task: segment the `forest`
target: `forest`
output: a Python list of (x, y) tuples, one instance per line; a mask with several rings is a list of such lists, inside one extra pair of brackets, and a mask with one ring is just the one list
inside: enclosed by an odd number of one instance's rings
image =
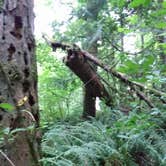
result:
[[(166, 0), (39, 0), (0, 0), (0, 166), (166, 166)], [(43, 14), (42, 26), (38, 21), (38, 15), (42, 7), (48, 11)], [(43, 32), (45, 24), (44, 18), (52, 20)], [(56, 14), (50, 19), (49, 10)]]

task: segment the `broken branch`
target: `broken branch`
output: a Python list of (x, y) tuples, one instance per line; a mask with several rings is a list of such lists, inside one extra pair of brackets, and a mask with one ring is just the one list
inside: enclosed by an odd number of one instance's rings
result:
[[(77, 52), (78, 55), (82, 55), (85, 59), (86, 60), (88, 60), (92, 62), (96, 65), (100, 67), (115, 77), (119, 79), (123, 82), (127, 84), (129, 86), (135, 91), (137, 95), (140, 99), (145, 101), (151, 108), (153, 108), (155, 107), (152, 103), (144, 94), (145, 93), (140, 92), (136, 87), (138, 87), (144, 90), (148, 91), (156, 96), (164, 103), (166, 103), (166, 102), (162, 97), (166, 97), (166, 93), (162, 92), (152, 88), (150, 88), (140, 83), (133, 81), (132, 81), (125, 75), (112, 69), (111, 67), (111, 69), (105, 64), (97, 58), (93, 56), (93, 55), (86, 51), (82, 50), (77, 46), (75, 50), (75, 46), (77, 45), (69, 46), (71, 45), (65, 45), (61, 43), (51, 42), (51, 46), (55, 51), (58, 48), (62, 48), (60, 49), (65, 50), (69, 53), (68, 54), (72, 52)], [(162, 98), (162, 100), (160, 99)]]

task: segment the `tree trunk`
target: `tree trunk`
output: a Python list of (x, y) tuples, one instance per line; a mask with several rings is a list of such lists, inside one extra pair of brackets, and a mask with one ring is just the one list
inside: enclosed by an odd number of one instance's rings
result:
[[(166, 43), (166, 39), (165, 35), (160, 35), (163, 34), (164, 34), (166, 30), (165, 28), (161, 28), (159, 31), (159, 33), (157, 35), (157, 41), (161, 44), (165, 44)], [(161, 64), (164, 64), (165, 66), (166, 62), (166, 55), (165, 50), (161, 45), (160, 50), (160, 54)], [(162, 6), (163, 0), (158, 0), (159, 6), (160, 11), (162, 8)], [(166, 20), (164, 16), (161, 18), (161, 21), (165, 22)]]
[[(96, 96), (93, 96), (91, 92), (91, 89), (87, 86), (86, 85), (83, 89), (84, 93), (84, 103), (83, 114), (83, 118), (94, 117), (96, 116)], [(87, 4), (87, 10), (92, 14), (92, 18), (91, 16), (87, 16), (87, 22), (93, 23), (97, 21), (97, 17), (99, 13), (100, 10), (98, 4), (99, 6), (99, 1), (98, 3), (95, 1), (88, 1)], [(99, 30), (96, 30), (96, 34), (94, 37), (94, 34), (91, 34), (91, 39), (88, 43), (88, 52), (92, 54), (97, 56), (98, 51), (97, 42), (98, 41), (101, 34), (97, 32)], [(97, 70), (97, 67), (95, 66), (93, 66), (93, 67), (96, 73)], [(88, 37), (87, 35), (86, 38)], [(92, 77), (91, 79), (93, 79)]]
[[(165, 65), (166, 63), (166, 55), (165, 50), (161, 45), (160, 50), (160, 56), (161, 64)], [(158, 36), (158, 42), (161, 44), (165, 44), (166, 43), (166, 39), (165, 36)], [(165, 31), (166, 30), (163, 30), (163, 34)]]
[[(84, 90), (84, 101), (83, 114), (83, 118), (85, 118), (90, 117), (88, 116), (95, 117), (96, 115), (96, 96), (93, 96), (91, 92), (91, 88), (90, 88), (87, 86), (85, 86), (83, 90)], [(94, 55), (97, 55), (98, 51), (97, 45), (97, 41), (94, 41), (94, 44), (93, 42), (88, 50), (89, 52), (90, 53)], [(97, 67), (93, 65), (94, 70), (97, 71)], [(91, 79), (93, 79), (92, 77)]]
[[(123, 53), (124, 49), (124, 32), (121, 32), (120, 35), (120, 40), (121, 50)], [(120, 14), (119, 13), (120, 17), (120, 28), (124, 28), (124, 15), (122, 14), (122, 10)]]
[[(109, 94), (102, 83), (101, 82), (99, 77), (96, 72), (91, 66), (84, 56), (81, 51), (68, 50), (68, 55), (65, 60), (66, 65), (79, 77), (84, 84), (85, 89), (84, 106), (83, 116), (84, 118), (88, 118), (90, 116), (94, 117), (96, 112), (95, 103), (96, 97), (98, 97), (105, 100), (105, 103), (110, 106), (111, 104), (111, 99)], [(56, 47), (52, 45), (53, 49), (54, 48)]]
[(89, 117), (95, 117), (96, 115), (96, 97), (93, 97), (92, 95), (91, 88), (87, 86), (87, 87), (84, 88), (84, 104), (82, 117), (87, 119)]
[[(165, 74), (166, 70), (165, 68), (166, 62), (166, 51), (164, 46), (162, 46), (166, 44), (166, 39), (165, 35), (162, 34), (164, 34), (166, 30), (165, 28), (161, 28), (159, 31), (159, 33), (157, 35), (157, 40), (159, 43), (160, 44), (161, 44), (159, 48), (160, 48), (159, 54), (160, 58), (160, 62), (163, 74), (164, 72)], [(163, 0), (158, 0), (159, 5), (159, 9), (162, 9), (162, 6)], [(161, 86), (164, 91), (166, 90), (166, 84), (164, 81)], [(166, 18), (163, 16), (161, 19), (161, 21), (165, 22), (166, 20)], [(162, 75), (165, 76), (164, 74)]]
[[(37, 75), (36, 64), (35, 47), (35, 43), (33, 33), (34, 27), (33, 23), (34, 19), (33, 8), (33, 0), (4, 0), (2, 11), (0, 13), (0, 103), (10, 103), (15, 107), (14, 111), (10, 112), (4, 109), (0, 109), (0, 125), (4, 128), (9, 128), (11, 132), (15, 130), (11, 140), (8, 135), (5, 136), (5, 140), (1, 148), (5, 155), (0, 154), (0, 166), (11, 166), (11, 162), (16, 166), (39, 166), (38, 158), (39, 159), (39, 139), (37, 128), (39, 125), (39, 114), (37, 96)], [(26, 128), (34, 125), (34, 129), (30, 131)], [(16, 130), (19, 128), (24, 128), (24, 130)]]

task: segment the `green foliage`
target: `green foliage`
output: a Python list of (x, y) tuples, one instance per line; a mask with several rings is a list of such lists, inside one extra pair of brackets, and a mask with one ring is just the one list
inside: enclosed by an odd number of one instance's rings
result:
[(14, 110), (14, 106), (8, 103), (0, 103), (0, 108), (4, 109), (10, 112)]
[(134, 0), (128, 5), (131, 7), (135, 8), (141, 6), (148, 6), (150, 4), (151, 0)]
[(129, 166), (138, 165), (142, 162), (145, 164), (154, 165), (163, 165), (166, 163), (165, 156), (165, 152), (166, 142), (165, 144), (166, 135), (164, 131), (158, 123), (159, 121), (163, 122), (162, 117), (165, 113), (158, 110), (160, 114), (153, 113), (149, 114), (132, 112), (129, 116), (125, 116), (120, 112), (117, 109), (112, 112), (107, 112), (103, 113), (98, 116), (98, 120), (92, 119), (92, 122), (79, 122), (76, 124), (72, 125), (69, 122), (65, 123), (58, 123), (52, 126), (49, 131), (45, 133), (43, 140), (42, 146), (44, 154), (44, 158), (42, 160), (45, 166), (50, 165), (85, 165), (86, 162), (89, 166), (105, 164), (106, 165), (116, 165), (120, 166), (125, 165)]
[[(71, 113), (76, 111), (80, 114), (81, 98), (81, 94), (82, 92), (80, 86), (80, 82), (67, 67), (66, 68), (62, 62), (62, 57), (57, 58), (53, 55), (51, 55), (51, 51), (50, 51), (49, 47), (42, 43), (40, 43), (39, 42), (37, 52), (38, 58), (38, 62), (39, 84), (39, 98), (40, 108), (42, 109), (41, 114), (41, 123), (53, 122), (58, 119), (58, 118), (63, 119)], [(59, 54), (63, 56), (61, 52)]]
[[(60, 56), (55, 57), (44, 43), (39, 43), (37, 51), (38, 57), (39, 85), (39, 102), (42, 110), (41, 115), (42, 126), (45, 133), (42, 142), (42, 147), (44, 155), (42, 159), (44, 166), (65, 166), (86, 165), (90, 166), (99, 165), (133, 166), (144, 165), (155, 166), (159, 165), (162, 166), (166, 165), (166, 136), (165, 132), (166, 126), (166, 121), (165, 104), (160, 102), (158, 98), (146, 92), (146, 89), (143, 91), (149, 99), (154, 101), (156, 108), (150, 110), (145, 103), (140, 100), (129, 86), (112, 77), (105, 73), (100, 68), (98, 71), (99, 75), (106, 80), (108, 89), (115, 103), (112, 109), (108, 108), (100, 101), (100, 111), (96, 119), (91, 119), (91, 121), (84, 121), (80, 120), (80, 114), (82, 110), (82, 98), (81, 83), (61, 62)], [(143, 83), (148, 87), (152, 87), (164, 92), (166, 87), (165, 80), (166, 68), (165, 23), (166, 5), (165, 1), (135, 0), (130, 1), (118, 0), (105, 1), (101, 0), (95, 1), (79, 0), (77, 7), (72, 10), (70, 22), (53, 23), (54, 35), (57, 40), (69, 43), (75, 43), (81, 45), (83, 49), (89, 49), (96, 41), (98, 50), (98, 58), (102, 59), (107, 65), (114, 69), (127, 75), (131, 80)], [(129, 115), (125, 115), (118, 109), (129, 106)], [(59, 52), (55, 55), (60, 55), (63, 53)], [(166, 99), (163, 95), (160, 99)], [(129, 42), (130, 47), (126, 48)]]

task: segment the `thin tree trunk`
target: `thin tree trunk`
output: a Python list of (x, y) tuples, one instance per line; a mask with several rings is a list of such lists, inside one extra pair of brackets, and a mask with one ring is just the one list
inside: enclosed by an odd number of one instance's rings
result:
[[(85, 86), (84, 89), (84, 102), (83, 113), (83, 117), (85, 118), (90, 117), (88, 116), (95, 117), (96, 115), (96, 98), (94, 95), (93, 97), (91, 91), (92, 89), (87, 86)], [(98, 51), (97, 44), (96, 40), (94, 44), (93, 42), (88, 51), (92, 54), (95, 55), (97, 55)], [(97, 69), (97, 67), (93, 65), (95, 72)]]
[[(15, 132), (12, 137), (14, 139), (10, 140), (6, 134), (4, 143), (1, 145), (1, 149), (10, 160), (15, 166), (39, 166), (38, 158), (39, 159), (39, 142), (40, 137), (36, 136), (40, 133), (36, 129), (39, 125), (39, 114), (38, 110), (37, 89), (37, 72), (36, 68), (35, 45), (33, 31), (34, 27), (33, 23), (34, 19), (33, 8), (33, 0), (4, 0), (3, 9), (0, 13), (0, 103), (8, 103), (12, 104), (15, 108), (13, 112), (9, 112), (4, 109), (0, 109), (0, 125), (4, 128), (9, 128), (11, 132), (15, 130)], [(11, 163), (4, 156), (0, 154), (0, 166), (11, 166)], [(30, 131), (26, 127), (33, 126), (34, 124), (34, 129)], [(24, 128), (25, 131), (17, 131), (18, 128)]]
[[(165, 69), (166, 61), (166, 56), (165, 47), (162, 46), (163, 43), (163, 45), (166, 44), (166, 39), (165, 35), (163, 35), (166, 31), (166, 29), (165, 28), (161, 28), (159, 33), (157, 37), (157, 41), (161, 44), (160, 49), (159, 55), (160, 57), (160, 63), (163, 67), (164, 66), (162, 71), (164, 72), (162, 73), (166, 73), (163, 71), (166, 71)], [(166, 83), (162, 83), (161, 88), (162, 86), (163, 91), (166, 91)], [(158, 0), (159, 5), (162, 10), (162, 6), (163, 0)], [(163, 18), (161, 19), (164, 23), (166, 20), (166, 19), (163, 15)]]
[(91, 88), (85, 87), (84, 92), (85, 93), (84, 96), (84, 101), (83, 116), (82, 114), (83, 118), (87, 118), (86, 119), (91, 116), (91, 117), (95, 117), (96, 115), (96, 97), (93, 97), (92, 95)]
[[(84, 84), (85, 90), (84, 107), (83, 116), (84, 118), (88, 118), (90, 116), (94, 117), (96, 113), (95, 103), (96, 97), (98, 97), (105, 100), (105, 103), (110, 106), (111, 104), (111, 99), (109, 94), (102, 83), (101, 82), (99, 77), (96, 72), (86, 60), (83, 54), (79, 51), (74, 51), (69, 49), (68, 51), (68, 55), (64, 61), (67, 66), (79, 77)], [(65, 46), (58, 44), (52, 44), (53, 49), (56, 50), (57, 47), (61, 47), (65, 48)]]
[(144, 48), (144, 43), (145, 45), (144, 39), (144, 35), (142, 33), (140, 37), (141, 37), (141, 50), (145, 49)]
[[(124, 34), (122, 31), (120, 35), (120, 40), (121, 50), (123, 53), (124, 49)], [(123, 28), (124, 28), (124, 17), (122, 13), (122, 12), (121, 10), (120, 17), (120, 27)]]
[[(166, 55), (165, 50), (161, 45), (160, 52), (160, 56), (161, 64), (166, 64)], [(161, 44), (165, 44), (166, 43), (166, 39), (165, 36), (158, 36), (158, 42)], [(163, 34), (165, 32), (163, 29)]]

